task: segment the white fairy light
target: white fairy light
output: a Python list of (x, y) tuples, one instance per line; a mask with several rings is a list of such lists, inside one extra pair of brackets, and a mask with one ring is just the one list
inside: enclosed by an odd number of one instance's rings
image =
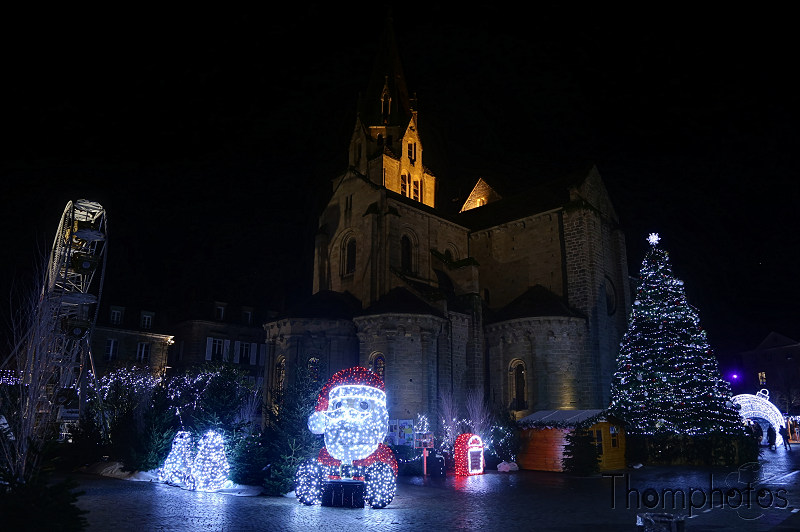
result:
[(295, 476), (295, 493), (300, 502), (309, 505), (321, 503), (323, 483), (331, 479), (338, 479), (340, 475), (364, 481), (366, 485), (364, 501), (375, 509), (385, 507), (393, 499), (396, 489), (396, 477), (397, 463), (391, 450), (381, 443), (388, 433), (388, 416), (383, 380), (366, 368), (356, 367), (340, 371), (332, 376), (319, 395), (316, 411), (309, 417), (308, 426), (312, 433), (324, 435), (325, 445), (316, 461), (301, 464)]
[(224, 440), (222, 436), (216, 432), (210, 430), (203, 436), (198, 444), (198, 451), (193, 461), (190, 473), (187, 479), (187, 485), (191, 490), (204, 491), (216, 491), (222, 488), (227, 480), (230, 467), (226, 458)]
[(780, 411), (773, 403), (769, 401), (769, 394), (766, 389), (762, 389), (756, 395), (748, 394), (740, 394), (732, 397), (731, 402), (740, 407), (739, 413), (744, 420), (758, 418), (767, 420), (773, 427), (776, 433), (776, 446), (783, 446), (783, 438), (780, 433), (780, 429), (784, 424), (784, 418)]
[(187, 431), (179, 431), (174, 438), (170, 452), (165, 461), (164, 466), (158, 471), (159, 480), (171, 484), (179, 484), (184, 483), (191, 469), (193, 459), (192, 455), (193, 447), (191, 434)]

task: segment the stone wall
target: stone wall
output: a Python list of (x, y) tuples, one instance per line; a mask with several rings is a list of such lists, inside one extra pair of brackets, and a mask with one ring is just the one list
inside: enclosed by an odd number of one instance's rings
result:
[(553, 211), (532, 216), (472, 233), (470, 237), (470, 252), (479, 264), (481, 295), (487, 302), (490, 308), (502, 308), (530, 287), (539, 284), (559, 295), (563, 295), (564, 286), (562, 268), (561, 236), (559, 225), (559, 212)]
[(519, 418), (539, 410), (550, 409), (586, 409), (591, 405), (594, 386), (591, 370), (583, 362), (586, 350), (587, 330), (586, 321), (580, 318), (551, 317), (515, 319), (485, 326), (490, 369), (489, 381), (490, 397), (493, 402), (505, 408), (510, 406), (512, 395), (509, 371), (511, 362), (516, 359), (523, 360), (526, 368), (526, 392), (527, 409), (516, 414)]
[(446, 351), (447, 320), (429, 315), (403, 314), (382, 314), (354, 318), (360, 342), (359, 362), (365, 366), (376, 352), (382, 353), (386, 362), (384, 379), (387, 391), (387, 404), (390, 418), (415, 419), (417, 414), (426, 414), (434, 420), (438, 404), (438, 391), (440, 386), (450, 382), (450, 376), (440, 374), (442, 358), (449, 358), (450, 353)]

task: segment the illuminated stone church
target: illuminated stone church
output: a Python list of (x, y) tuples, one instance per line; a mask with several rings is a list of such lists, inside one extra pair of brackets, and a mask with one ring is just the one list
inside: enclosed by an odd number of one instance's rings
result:
[(567, 175), (525, 176), (517, 182), (539, 183), (530, 189), (501, 190), (488, 179), (479, 179), (457, 214), (440, 210), (439, 181), (448, 178), (425, 166), (425, 130), (408, 91), (390, 31), (368, 89), (361, 98), (350, 143), (348, 168), (332, 180), (332, 195), (319, 220), (315, 243), (313, 295), (284, 316), (265, 324), (269, 349), (266, 370), (267, 393), (286, 386), (299, 366), (306, 366), (323, 380), (338, 370), (355, 365), (368, 367), (384, 376), (390, 419), (413, 419), (420, 413), (435, 419), (441, 394), (451, 394), (462, 407), (470, 390), (482, 390), (490, 403), (512, 411), (517, 419), (541, 409), (585, 409), (606, 407), (619, 341), (626, 328), (630, 297), (624, 236), (598, 170), (590, 165)]

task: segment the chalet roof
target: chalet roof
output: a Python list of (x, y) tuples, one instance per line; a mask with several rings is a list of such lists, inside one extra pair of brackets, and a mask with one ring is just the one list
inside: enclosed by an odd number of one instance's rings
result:
[(570, 317), (585, 317), (581, 313), (570, 308), (563, 299), (541, 285), (535, 285), (527, 290), (506, 306), (494, 312), (490, 311), (487, 317), (487, 323), (496, 323), (520, 318), (549, 316)]
[(366, 309), (362, 314), (365, 315), (371, 315), (391, 313), (414, 314), (424, 314), (442, 317), (442, 312), (429, 304), (406, 288), (402, 287), (398, 287), (391, 290), (384, 295), (375, 303)]
[(323, 290), (318, 292), (291, 308), (289, 310), (284, 317), (291, 318), (313, 318), (344, 319), (348, 320), (360, 312), (361, 308), (361, 302), (354, 296), (348, 292), (343, 293), (327, 290)]
[(601, 409), (589, 409), (587, 410), (544, 410), (538, 411), (527, 416), (518, 421), (520, 425), (552, 423), (565, 426), (576, 425), (593, 417), (598, 416), (604, 411)]

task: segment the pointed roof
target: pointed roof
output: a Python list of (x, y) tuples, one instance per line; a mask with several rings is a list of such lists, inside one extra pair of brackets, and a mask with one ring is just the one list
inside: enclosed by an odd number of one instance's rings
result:
[(390, 122), (385, 125), (405, 126), (411, 118), (411, 112), (412, 108), (399, 55), (393, 24), (392, 17), (388, 16), (376, 53), (371, 76), (366, 92), (359, 102), (359, 111), (362, 122), (367, 125), (378, 125), (383, 124), (380, 104), (382, 95), (386, 89), (391, 97), (391, 105)]
[(516, 187), (509, 187), (510, 192), (497, 186), (493, 180), (492, 189), (498, 196), (502, 195), (502, 199), (490, 202), (480, 208), (469, 209), (455, 215), (454, 221), (471, 229), (476, 230), (486, 229), (500, 224), (519, 219), (532, 215), (563, 207), (571, 201), (570, 189), (579, 186), (591, 175), (594, 165), (588, 164), (581, 164), (578, 168), (558, 177), (543, 181), (539, 184), (525, 190), (517, 192), (512, 189)]
[(563, 299), (541, 285), (534, 285), (507, 305), (489, 316), (486, 323), (495, 323), (522, 318), (551, 316), (584, 318), (582, 314), (568, 306)]
[(762, 351), (772, 349), (797, 346), (800, 344), (799, 342), (790, 338), (773, 331), (769, 333), (765, 339), (756, 347), (755, 351)]

